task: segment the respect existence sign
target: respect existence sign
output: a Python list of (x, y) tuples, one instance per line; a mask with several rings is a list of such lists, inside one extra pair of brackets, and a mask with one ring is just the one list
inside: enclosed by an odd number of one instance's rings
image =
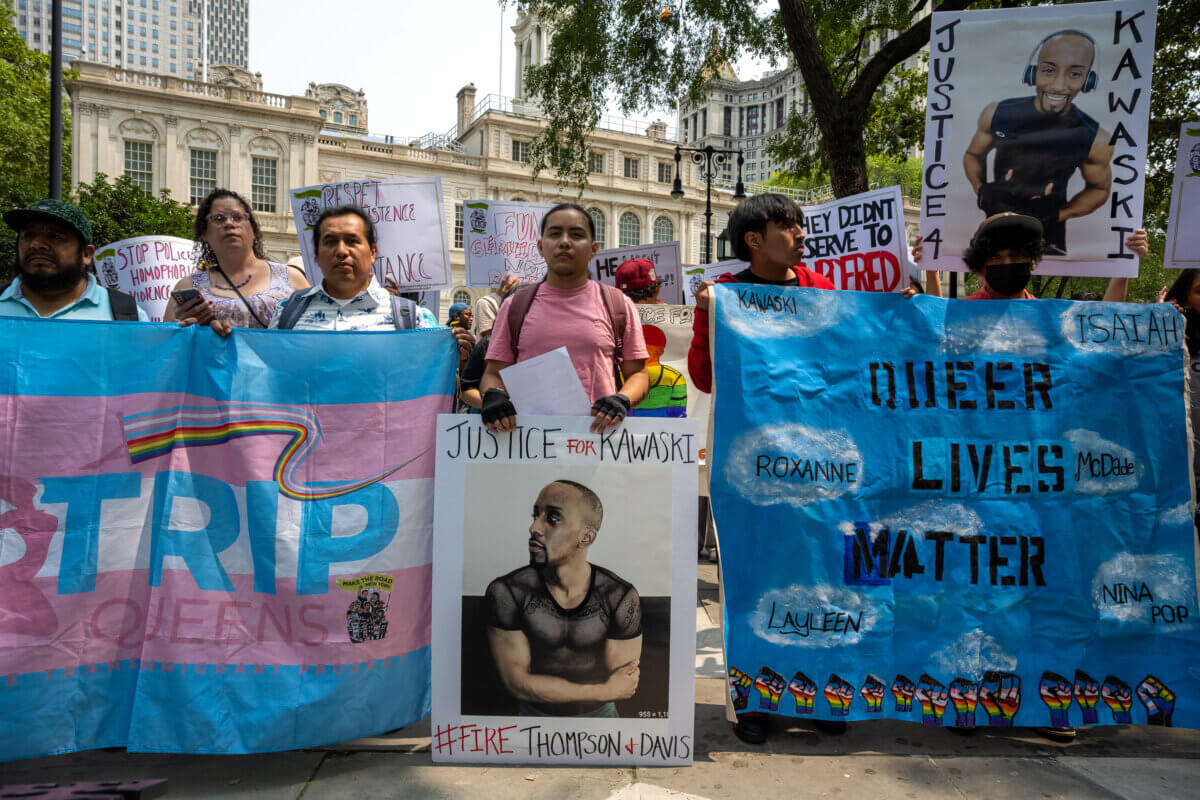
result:
[(1123, 243), (1142, 223), (1152, 72), (1157, 5), (1151, 0), (1116, 1), (974, 11), (937, 12), (932, 15), (921, 219), (924, 269), (965, 271), (962, 257), (980, 223), (988, 216), (1009, 211), (1034, 217), (1043, 223), (1046, 246), (1038, 274), (1136, 277), (1139, 262)]
[(452, 285), (451, 265), (448, 254), (440, 177), (350, 181), (325, 184), (290, 190), (291, 206), (307, 275), (311, 284), (316, 285), (323, 279), (313, 244), (313, 229), (320, 215), (326, 208), (348, 205), (361, 207), (376, 226), (377, 254), (374, 266), (375, 278), (384, 286), (389, 278), (403, 291), (448, 290)]
[(1041, 300), (977, 302), (747, 285), (719, 285), (714, 292), (714, 424), (710, 489), (721, 550), (729, 695), (736, 713), (758, 711), (835, 720), (900, 719), (947, 727), (1130, 724), (1200, 727), (1200, 636), (1184, 361), (1184, 318), (1171, 306)]

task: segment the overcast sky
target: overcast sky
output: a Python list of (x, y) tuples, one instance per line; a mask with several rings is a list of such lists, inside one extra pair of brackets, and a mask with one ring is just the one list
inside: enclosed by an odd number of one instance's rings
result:
[[(497, 0), (339, 0), (250, 0), (249, 68), (261, 73), (266, 92), (302, 96), (309, 82), (342, 84), (366, 91), (371, 132), (414, 138), (430, 132), (443, 133), (455, 125), (455, 94), (465, 83), (475, 83), (478, 101), (488, 94), (513, 94), (513, 32), (517, 12), (513, 3), (502, 12)], [(766, 66), (745, 60), (736, 65), (742, 79), (758, 77)], [(674, 126), (674, 111), (665, 110), (643, 116), (663, 118)]]

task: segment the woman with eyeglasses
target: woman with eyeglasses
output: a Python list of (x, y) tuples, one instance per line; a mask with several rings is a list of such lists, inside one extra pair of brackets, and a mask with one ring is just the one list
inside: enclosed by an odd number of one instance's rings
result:
[(175, 319), (183, 325), (197, 324), (210, 325), (223, 336), (233, 328), (266, 328), (279, 301), (299, 289), (308, 288), (309, 284), (301, 272), (284, 264), (268, 261), (262, 245), (259, 225), (246, 201), (236, 193), (227, 189), (215, 189), (200, 203), (194, 225), (196, 271), (175, 285), (163, 319)]

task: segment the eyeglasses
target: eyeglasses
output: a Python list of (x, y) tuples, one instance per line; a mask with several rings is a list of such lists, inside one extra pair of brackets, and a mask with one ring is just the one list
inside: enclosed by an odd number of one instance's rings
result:
[(217, 225), (222, 225), (227, 221), (231, 221), (235, 224), (240, 224), (250, 218), (248, 216), (238, 212), (233, 212), (227, 215), (223, 213), (209, 214), (206, 219), (210, 223)]

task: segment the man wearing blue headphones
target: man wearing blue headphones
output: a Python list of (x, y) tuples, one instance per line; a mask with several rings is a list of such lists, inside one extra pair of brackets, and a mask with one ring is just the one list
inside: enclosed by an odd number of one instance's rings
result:
[[(1047, 255), (1066, 255), (1065, 221), (1091, 213), (1106, 204), (1112, 184), (1110, 133), (1073, 104), (1077, 95), (1097, 88), (1095, 39), (1080, 30), (1061, 30), (1047, 36), (1036, 46), (1022, 75), (1023, 83), (1034, 87), (1034, 96), (1008, 99), (986, 105), (979, 118), (978, 127), (964, 154), (964, 170), (978, 196), (978, 205), (986, 217), (1007, 211), (1035, 217), (1043, 223)], [(1078, 168), (1084, 181), (1084, 188), (1068, 200), (1068, 182)], [(992, 148), (996, 150), (991, 180), (987, 180), (987, 157)]]

